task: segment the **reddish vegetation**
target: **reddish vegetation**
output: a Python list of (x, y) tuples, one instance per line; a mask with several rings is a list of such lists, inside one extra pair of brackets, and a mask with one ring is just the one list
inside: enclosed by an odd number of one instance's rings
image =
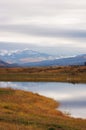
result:
[(0, 68), (0, 73), (7, 73), (5, 72), (14, 73), (29, 73), (42, 72), (53, 72), (51, 73), (56, 72), (54, 73), (59, 72), (61, 72), (59, 73), (64, 72), (68, 72), (66, 73), (72, 72), (76, 72), (74, 73), (79, 72), (86, 72), (86, 66), (64, 66), (66, 67), (62, 66), (58, 66), (60, 67), (34, 67), (24, 68), (20, 67), (12, 68)]
[(70, 66), (62, 67), (64, 66), (61, 66), (57, 67), (38, 67), (32, 68), (34, 67), (28, 68), (18, 68), (20, 67), (14, 68), (0, 68), (0, 80), (3, 81), (51, 81), (66, 82), (72, 82), (76, 83), (76, 82), (80, 83), (78, 82), (82, 83), (86, 83), (86, 66)]

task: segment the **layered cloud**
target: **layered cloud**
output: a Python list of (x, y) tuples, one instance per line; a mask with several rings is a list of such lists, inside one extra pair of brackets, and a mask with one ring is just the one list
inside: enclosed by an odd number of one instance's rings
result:
[(4, 0), (0, 0), (0, 41), (7, 42), (28, 43), (37, 44), (43, 46), (73, 46), (77, 47), (86, 48), (86, 1), (84, 0), (71, 0), (46, 0)]

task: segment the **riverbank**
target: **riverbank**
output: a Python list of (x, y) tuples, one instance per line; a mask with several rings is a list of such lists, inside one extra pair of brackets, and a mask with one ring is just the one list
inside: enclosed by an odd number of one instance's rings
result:
[(0, 88), (0, 129), (3, 130), (20, 130), (18, 129), (25, 130), (62, 130), (85, 130), (86, 128), (86, 120), (80, 119), (76, 119), (69, 117), (65, 115), (61, 112), (55, 109), (59, 106), (59, 103), (50, 98), (47, 98), (36, 93), (34, 94), (31, 92), (27, 92), (20, 90), (16, 90), (9, 88)]
[(27, 68), (0, 68), (0, 81), (34, 81), (37, 82), (35, 81), (39, 82), (38, 81), (42, 82), (40, 81), (45, 82), (65, 82), (80, 83), (86, 83), (86, 66), (68, 66), (62, 67), (64, 66), (61, 66), (57, 67), (43, 67)]

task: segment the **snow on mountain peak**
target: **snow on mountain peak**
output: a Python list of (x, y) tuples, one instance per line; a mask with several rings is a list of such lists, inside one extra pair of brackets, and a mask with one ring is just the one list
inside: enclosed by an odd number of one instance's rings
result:
[(13, 54), (17, 54), (22, 52), (25, 51), (29, 51), (29, 49), (27, 47), (26, 49), (20, 50), (19, 49), (15, 50), (0, 50), (0, 55), (3, 56), (8, 55), (9, 56)]
[(14, 53), (18, 53), (20, 51), (18, 50), (0, 50), (0, 55), (3, 56), (8, 55), (9, 56), (13, 54)]
[(9, 53), (8, 52), (7, 50), (6, 50), (0, 50), (0, 55), (3, 56)]
[(37, 55), (41, 57), (41, 56), (45, 56), (43, 57), (47, 56), (47, 57), (51, 56), (45, 53), (41, 53), (37, 51), (30, 50), (29, 48), (27, 48), (20, 50), (21, 49), (13, 50), (0, 50), (0, 55), (3, 56), (12, 56), (18, 54), (30, 56), (35, 55), (33, 56)]

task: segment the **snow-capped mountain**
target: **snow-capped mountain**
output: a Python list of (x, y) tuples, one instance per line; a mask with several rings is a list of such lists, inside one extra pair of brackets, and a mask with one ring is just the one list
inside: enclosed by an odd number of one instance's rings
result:
[(61, 58), (57, 59), (48, 60), (37, 62), (34, 63), (34, 62), (24, 64), (23, 66), (62, 66), (75, 65), (86, 65), (86, 54), (82, 54), (84, 55), (80, 55), (66, 58), (65, 56), (65, 58)]
[(8, 63), (12, 63), (10, 64), (15, 63), (21, 64), (31, 62), (39, 62), (40, 61), (53, 59), (54, 57), (45, 53), (41, 53), (37, 51), (29, 50), (27, 47), (26, 49), (20, 50), (13, 50), (9, 51), (5, 50), (0, 50), (0, 59), (1, 59), (7, 62)]
[(74, 65), (86, 65), (86, 54), (84, 54), (76, 56), (71, 56), (67, 57), (61, 56), (58, 57), (54, 56), (44, 53), (43, 53), (36, 51), (30, 50), (27, 48), (28, 49), (18, 50), (13, 50), (9, 51), (5, 50), (0, 50), (0, 59), (13, 66), (17, 65), (20, 66), (28, 66), (26, 67), (31, 66), (59, 66)]

